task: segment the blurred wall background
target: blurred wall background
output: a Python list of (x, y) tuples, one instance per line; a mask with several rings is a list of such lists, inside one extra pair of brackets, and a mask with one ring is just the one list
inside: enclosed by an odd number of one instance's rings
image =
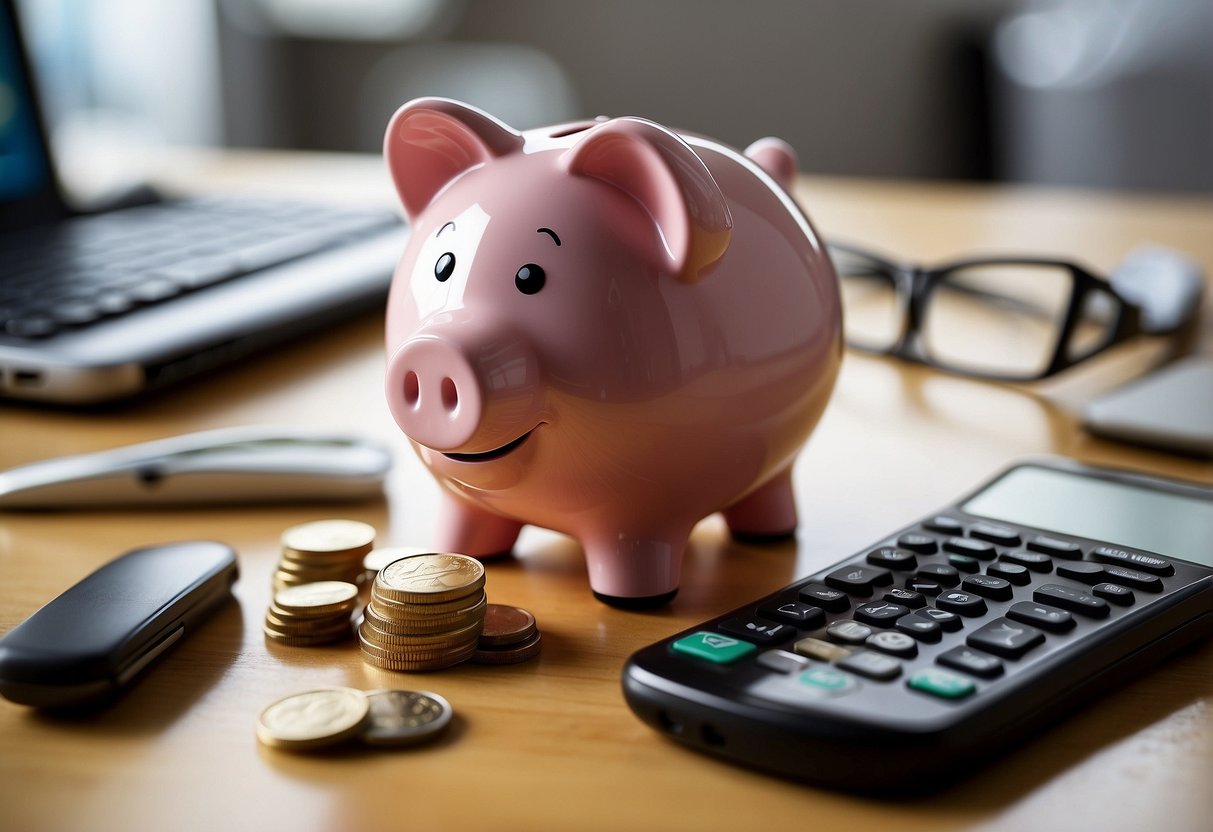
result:
[(597, 114), (641, 115), (743, 146), (762, 135), (777, 134), (795, 146), (806, 172), (864, 176), (1004, 180), (1115, 188), (1213, 192), (1213, 0), (653, 0), (108, 0), (21, 0), (57, 148), (71, 160), (102, 152), (107, 145), (176, 144), (378, 152), (387, 118), (400, 103), (417, 95), (447, 95), (475, 103), (519, 128)]

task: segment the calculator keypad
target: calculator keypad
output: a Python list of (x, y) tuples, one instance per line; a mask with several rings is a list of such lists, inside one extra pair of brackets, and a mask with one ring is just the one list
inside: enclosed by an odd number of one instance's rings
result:
[[(864, 684), (887, 685), (900, 678), (904, 688), (940, 701), (962, 701), (989, 685), (1006, 684), (1019, 667), (1080, 634), (1079, 621), (1098, 628), (1115, 610), (1127, 610), (1138, 602), (1134, 590), (1157, 594), (1166, 590), (1163, 578), (1176, 574), (1174, 565), (1157, 555), (1102, 545), (1087, 550), (1080, 542), (980, 521), (968, 522), (940, 514), (831, 570), (759, 601), (748, 616), (735, 614), (715, 624), (718, 631), (761, 648), (755, 659), (726, 644), (730, 656), (746, 655), (745, 662), (729, 658), (728, 671), (749, 665), (779, 677), (757, 685), (758, 695), (786, 702), (803, 701), (803, 697), (838, 699), (864, 690)], [(684, 655), (704, 658), (706, 628), (695, 642), (674, 648)]]

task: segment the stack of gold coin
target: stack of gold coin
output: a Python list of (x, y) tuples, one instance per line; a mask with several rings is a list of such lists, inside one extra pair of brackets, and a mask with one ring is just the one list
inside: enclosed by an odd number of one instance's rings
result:
[(484, 569), (476, 559), (456, 554), (423, 554), (397, 559), (380, 570), (372, 586), (371, 597), (358, 630), (363, 656), (368, 663), (390, 670), (417, 671), (445, 668), (466, 660), (476, 651), (483, 624), (486, 605)]
[(348, 582), (323, 581), (285, 588), (277, 592), (266, 615), (264, 633), (270, 640), (290, 646), (312, 646), (330, 643), (350, 637), (352, 631), (351, 616), (357, 603), (358, 590), (356, 586)]
[(375, 536), (375, 529), (368, 524), (356, 521), (334, 519), (309, 522), (288, 528), (282, 535), (282, 557), (273, 580), (275, 589), (322, 581), (355, 582), (363, 572), (362, 559), (371, 551)]

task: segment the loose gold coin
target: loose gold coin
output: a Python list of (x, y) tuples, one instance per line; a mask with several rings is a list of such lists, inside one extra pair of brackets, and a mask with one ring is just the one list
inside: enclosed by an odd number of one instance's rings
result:
[(330, 612), (335, 612), (352, 607), (356, 601), (358, 590), (356, 586), (350, 583), (335, 581), (323, 581), (303, 584), (278, 591), (274, 597), (274, 605), (284, 611), (318, 615)]
[(484, 587), (485, 577), (483, 566), (474, 559), (463, 555), (442, 553), (410, 556), (390, 563), (380, 571), (374, 586), (379, 595), (391, 601), (415, 603), (442, 603), (471, 593)]
[(368, 524), (356, 521), (335, 519), (309, 522), (293, 526), (284, 532), (281, 540), (283, 547), (306, 553), (341, 552), (357, 549), (361, 550), (359, 557), (369, 552), (375, 538), (375, 529)]
[(349, 688), (330, 688), (299, 693), (277, 701), (261, 712), (257, 725), (257, 737), (265, 745), (286, 750), (305, 751), (332, 745), (359, 734), (369, 712), (369, 701), (362, 691)]

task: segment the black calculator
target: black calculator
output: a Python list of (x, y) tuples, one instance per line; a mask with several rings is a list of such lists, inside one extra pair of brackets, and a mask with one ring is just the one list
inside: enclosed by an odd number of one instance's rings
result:
[(1100, 695), (1113, 684), (1136, 677), (1177, 648), (1213, 632), (1213, 488), (1050, 458), (1016, 465), (954, 504), (807, 578), (636, 652), (625, 665), (623, 683), (627, 703), (642, 720), (672, 739), (734, 762), (797, 779), (857, 791), (894, 793), (938, 787), (1008, 745), (1032, 736), (1041, 726)]

